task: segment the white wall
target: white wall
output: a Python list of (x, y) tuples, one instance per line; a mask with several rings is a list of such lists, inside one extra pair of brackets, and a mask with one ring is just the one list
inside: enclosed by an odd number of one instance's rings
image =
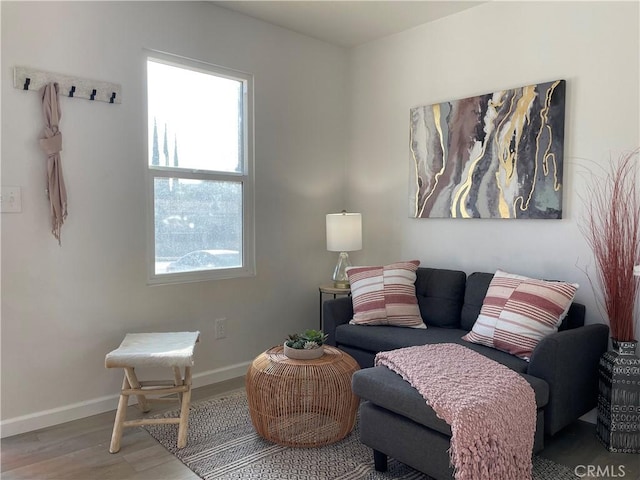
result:
[[(329, 278), (336, 258), (325, 250), (324, 214), (342, 210), (343, 189), (340, 183), (346, 153), (346, 51), (202, 2), (2, 2), (2, 184), (22, 186), (22, 214), (2, 214), (2, 436), (114, 408), (122, 372), (103, 368), (104, 355), (117, 346), (126, 332), (188, 330), (203, 332), (196, 353), (196, 385), (245, 374), (248, 362), (260, 352), (282, 341), (289, 332), (318, 326), (318, 284)], [(253, 278), (152, 287), (146, 285), (145, 205), (146, 113), (144, 109), (143, 48), (160, 50), (255, 74), (255, 152), (257, 276)], [(12, 88), (12, 68), (18, 65), (123, 84), (121, 106), (76, 99), (62, 99), (63, 167), (69, 198), (69, 216), (62, 230), (61, 248), (50, 233), (47, 200), (45, 194), (45, 160), (37, 142), (42, 133), (42, 115), (37, 94)], [(214, 340), (213, 319), (228, 317), (228, 339)]]
[[(593, 263), (592, 255), (577, 227), (583, 206), (579, 196), (584, 193), (584, 172), (605, 164), (611, 151), (630, 150), (640, 145), (639, 98), (640, 31), (638, 3), (588, 2), (490, 2), (460, 13), (351, 50), (351, 117), (348, 202), (363, 213), (364, 248), (356, 258), (370, 264), (417, 258), (423, 265), (472, 271), (495, 271), (496, 267), (527, 275), (576, 281), (582, 286), (576, 298), (588, 306), (588, 323), (604, 321), (597, 310), (587, 277), (579, 269)], [(409, 144), (409, 108), (557, 79), (567, 80), (563, 220), (461, 220), (408, 218)]]
[[(104, 354), (116, 346), (127, 331), (201, 330), (203, 335), (197, 350), (196, 383), (205, 383), (243, 374), (251, 358), (292, 331), (317, 325), (317, 285), (328, 277), (335, 256), (324, 250), (324, 214), (346, 208), (364, 213), (364, 250), (351, 255), (356, 262), (373, 263), (418, 257), (427, 266), (489, 271), (499, 267), (527, 274), (578, 281), (582, 286), (577, 298), (589, 306), (589, 322), (600, 321), (586, 278), (576, 265), (587, 265), (592, 257), (577, 229), (584, 167), (604, 163), (610, 150), (632, 149), (639, 144), (639, 12), (637, 3), (520, 3), (492, 2), (347, 52), (205, 3), (131, 2), (0, 2), (2, 21), (2, 185), (22, 185), (23, 213), (1, 215), (2, 283), (2, 436), (114, 408), (121, 373), (103, 368)], [(145, 286), (145, 113), (143, 109), (143, 48), (157, 49), (253, 73), (256, 81), (256, 234), (258, 275), (254, 278), (156, 287)], [(568, 80), (563, 221), (419, 220), (407, 218), (409, 108), (559, 78)], [(63, 166), (69, 192), (70, 215), (63, 229), (62, 248), (51, 237), (44, 190), (45, 164), (37, 143), (42, 130), (37, 94), (12, 89), (12, 67), (18, 65), (116, 82), (123, 85), (123, 103), (117, 106), (63, 99)], [(228, 339), (214, 341), (212, 320), (222, 316), (229, 318)], [(346, 195), (340, 177), (346, 163), (348, 186)]]

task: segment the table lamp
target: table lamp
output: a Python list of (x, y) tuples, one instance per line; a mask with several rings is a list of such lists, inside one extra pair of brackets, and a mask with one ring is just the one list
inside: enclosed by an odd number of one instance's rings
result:
[(340, 252), (333, 276), (334, 287), (339, 288), (349, 288), (349, 281), (346, 272), (346, 268), (352, 265), (349, 260), (348, 252), (362, 249), (362, 219), (360, 213), (348, 213), (344, 210), (340, 213), (326, 215), (326, 229), (327, 251)]

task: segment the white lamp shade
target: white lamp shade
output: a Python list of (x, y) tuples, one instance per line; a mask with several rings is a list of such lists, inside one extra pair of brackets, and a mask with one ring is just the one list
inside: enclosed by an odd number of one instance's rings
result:
[(327, 251), (344, 252), (362, 250), (362, 218), (360, 213), (344, 213), (330, 214), (326, 214), (326, 229)]
[(640, 265), (635, 265), (633, 271), (633, 275), (635, 276), (639, 276), (640, 278)]

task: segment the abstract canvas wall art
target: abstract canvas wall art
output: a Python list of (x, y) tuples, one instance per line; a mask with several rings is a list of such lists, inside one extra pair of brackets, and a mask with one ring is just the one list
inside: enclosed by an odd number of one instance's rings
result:
[(565, 104), (565, 80), (558, 80), (432, 105), (412, 108), (410, 112), (410, 216), (417, 218), (498, 218), (521, 219), (558, 219), (562, 217), (562, 183)]

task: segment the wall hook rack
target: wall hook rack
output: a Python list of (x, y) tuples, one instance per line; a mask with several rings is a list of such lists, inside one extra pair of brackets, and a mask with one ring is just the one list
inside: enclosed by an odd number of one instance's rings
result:
[(45, 84), (56, 81), (59, 85), (59, 95), (73, 98), (82, 98), (94, 101), (100, 101), (108, 103), (121, 103), (121, 85), (114, 83), (88, 79), (55, 73), (34, 69), (27, 67), (16, 66), (14, 69), (14, 88), (24, 90), (39, 91)]

